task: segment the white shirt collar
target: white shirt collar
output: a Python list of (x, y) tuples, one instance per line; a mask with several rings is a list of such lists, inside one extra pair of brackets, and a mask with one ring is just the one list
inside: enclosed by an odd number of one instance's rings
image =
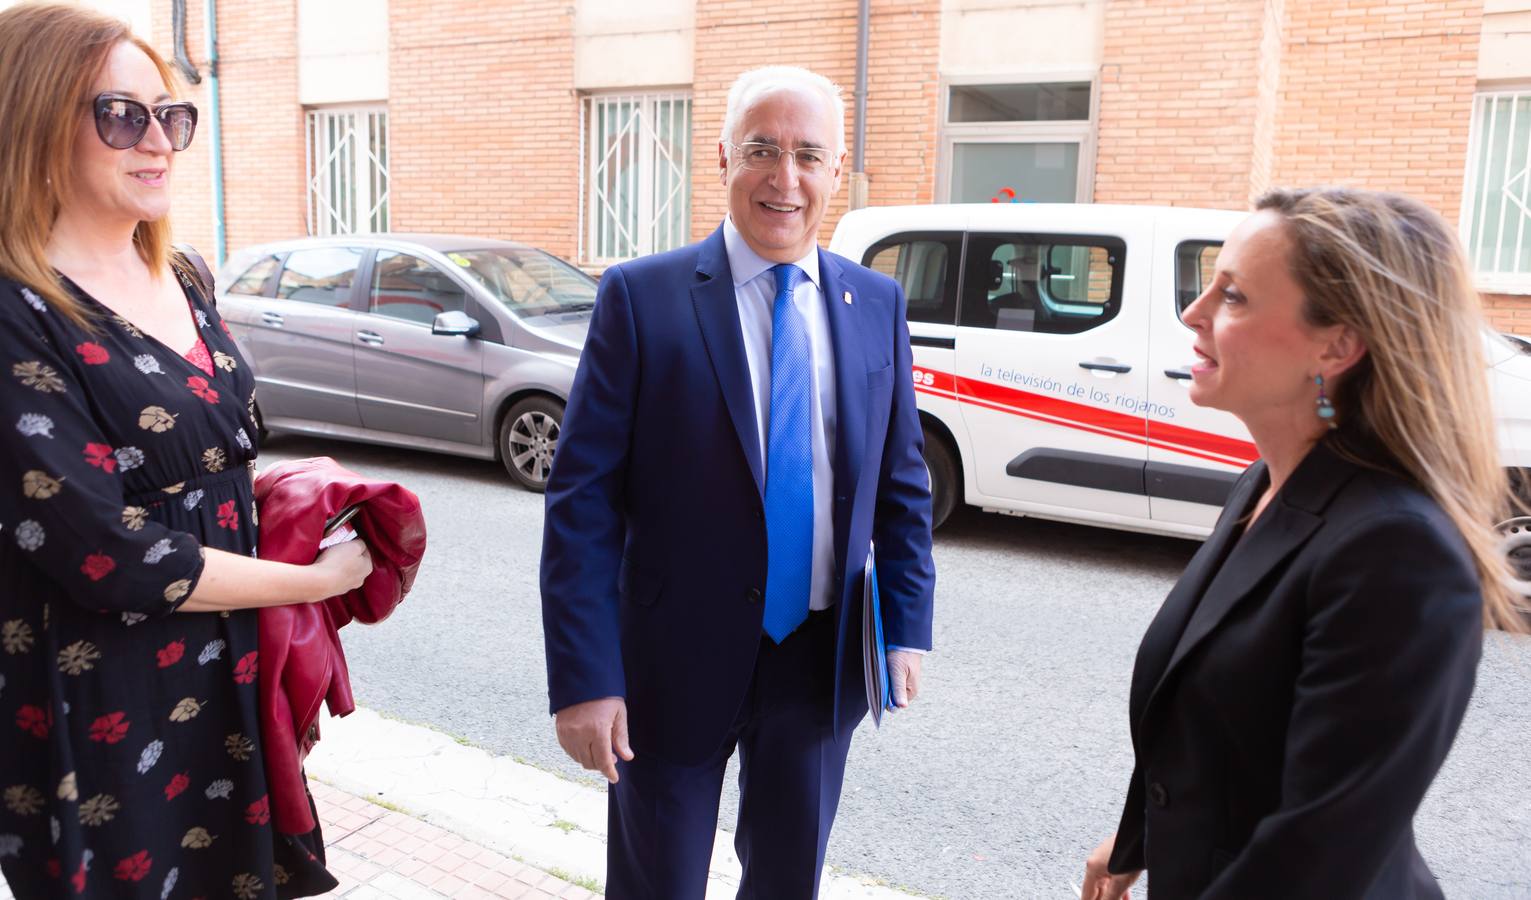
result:
[[(777, 264), (763, 258), (750, 248), (743, 236), (731, 220), (731, 216), (724, 219), (723, 230), (726, 251), (733, 282), (736, 288), (743, 286), (768, 271)], [(815, 244), (805, 256), (793, 263), (805, 272), (810, 281), (822, 291), (819, 274), (818, 248)]]

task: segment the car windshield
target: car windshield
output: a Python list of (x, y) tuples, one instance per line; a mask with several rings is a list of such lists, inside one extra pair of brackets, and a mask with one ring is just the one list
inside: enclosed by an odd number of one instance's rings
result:
[(510, 310), (522, 316), (532, 316), (593, 309), (597, 282), (578, 269), (549, 254), (534, 249), (494, 248), (445, 252), (446, 257), (460, 267)]

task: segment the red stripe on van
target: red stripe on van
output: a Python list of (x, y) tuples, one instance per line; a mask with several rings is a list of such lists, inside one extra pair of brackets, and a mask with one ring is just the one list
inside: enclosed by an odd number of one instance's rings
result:
[(974, 379), (960, 377), (919, 365), (915, 389), (922, 393), (988, 409), (1184, 454), (1208, 461), (1241, 468), (1259, 457), (1255, 446), (1250, 442), (1100, 408), (1055, 397), (1038, 394)]

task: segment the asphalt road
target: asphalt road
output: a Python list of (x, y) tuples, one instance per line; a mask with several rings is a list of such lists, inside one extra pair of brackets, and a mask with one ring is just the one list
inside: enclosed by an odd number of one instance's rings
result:
[[(963, 511), (936, 534), (936, 652), (927, 658), (923, 696), (879, 731), (858, 731), (829, 855), (831, 865), (921, 893), (948, 898), (1066, 898), (1088, 851), (1115, 827), (1130, 768), (1125, 699), (1137, 640), (1196, 545), (1189, 542)], [(281, 435), (268, 444), (260, 462), (326, 454), (365, 474), (396, 479), (420, 494), (429, 520), (430, 551), (411, 596), (389, 620), (376, 627), (348, 627), (343, 635), (358, 703), (397, 717), (434, 726), (486, 749), (596, 784), (561, 753), (547, 711), (537, 580), (542, 498), (513, 487), (497, 463)], [(1531, 899), (1531, 640), (1489, 639), (1475, 697), (1457, 744), (1416, 821), (1420, 844), (1449, 897)], [(724, 789), (723, 825), (730, 828), (736, 809), (732, 779)]]

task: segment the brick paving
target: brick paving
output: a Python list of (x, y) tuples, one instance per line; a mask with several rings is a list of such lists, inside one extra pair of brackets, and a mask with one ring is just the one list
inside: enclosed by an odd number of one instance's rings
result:
[[(464, 839), (448, 831), (316, 781), (309, 782), (318, 808), (327, 848), (327, 866), (341, 884), (326, 897), (344, 897), (350, 900), (438, 900), (443, 897), (488, 900), (590, 900), (598, 894)], [(0, 878), (0, 900), (13, 900), (11, 891)]]
[(443, 896), (475, 900), (590, 900), (598, 894), (464, 839), (444, 829), (315, 781), (310, 783), (326, 839), (328, 868), (341, 883), (329, 896), (360, 900), (434, 900)]

